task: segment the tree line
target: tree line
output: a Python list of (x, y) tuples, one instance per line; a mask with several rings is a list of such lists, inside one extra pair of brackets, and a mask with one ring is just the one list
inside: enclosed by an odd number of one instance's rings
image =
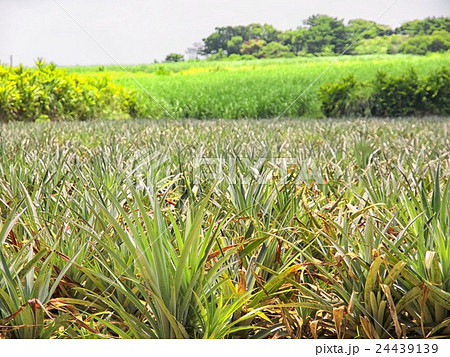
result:
[[(353, 44), (345, 53), (354, 55), (365, 54), (392, 54), (399, 53), (424, 55), (429, 52), (438, 52), (450, 50), (450, 17), (429, 18), (422, 20), (416, 20), (405, 23), (398, 27), (394, 28), (362, 19), (353, 19), (346, 24), (343, 19), (320, 14), (311, 16), (303, 22), (303, 25), (291, 30), (281, 31), (268, 24), (252, 24), (245, 26), (234, 26), (216, 27), (214, 32), (203, 40), (197, 51), (199, 55), (212, 59), (220, 59), (224, 58), (235, 59), (272, 58), (317, 55), (327, 55), (340, 54)], [(167, 56), (166, 61), (178, 61), (183, 60), (183, 55), (173, 53)]]

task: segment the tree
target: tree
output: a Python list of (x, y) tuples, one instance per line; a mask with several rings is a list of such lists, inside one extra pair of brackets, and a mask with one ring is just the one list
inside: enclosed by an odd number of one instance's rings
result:
[(354, 19), (349, 21), (347, 28), (348, 36), (353, 40), (357, 38), (358, 36), (362, 34), (361, 39), (371, 39), (380, 36), (384, 36), (393, 34), (393, 30), (387, 25), (375, 24), (371, 21), (366, 20), (362, 19)]
[(275, 29), (272, 25), (266, 24), (262, 25), (258, 24), (251, 24), (246, 27), (246, 34), (248, 38), (244, 38), (244, 40), (253, 40), (251, 39), (263, 40), (269, 43), (269, 42), (278, 41), (281, 31)]
[(296, 54), (304, 49), (305, 44), (307, 39), (307, 29), (299, 27), (295, 30), (290, 30), (286, 31), (279, 36), (282, 44), (290, 47), (292, 52)]
[(307, 51), (311, 53), (321, 53), (328, 49), (335, 53), (342, 53), (349, 43), (348, 35), (343, 21), (326, 15), (313, 15), (304, 22), (308, 28), (306, 46)]
[(241, 49), (241, 53), (244, 54), (249, 55), (253, 55), (259, 52), (266, 44), (267, 43), (263, 40), (249, 40), (251, 41), (246, 41), (242, 44)]
[(259, 52), (255, 54), (255, 57), (260, 58), (276, 58), (291, 57), (295, 56), (290, 50), (289, 46), (285, 46), (280, 43), (276, 42), (271, 42), (264, 46), (263, 46)]
[(228, 53), (228, 48), (227, 44), (233, 37), (237, 36), (241, 36), (244, 41), (248, 39), (247, 30), (246, 26), (228, 26), (224, 27), (216, 27), (214, 33), (209, 36), (205, 39), (203, 39), (204, 43), (204, 47), (203, 54), (208, 55), (216, 53), (221, 49)]
[(179, 62), (184, 61), (184, 56), (181, 54), (175, 53), (171, 53), (167, 55), (165, 59), (165, 62)]
[(433, 17), (422, 20), (418, 20), (410, 21), (406, 23), (395, 29), (396, 33), (414, 36), (419, 35), (430, 35), (437, 31), (445, 31), (450, 32), (450, 17), (441, 17), (437, 18)]
[(227, 53), (230, 54), (239, 54), (241, 49), (241, 45), (243, 44), (243, 38), (240, 36), (234, 36), (228, 41), (227, 42)]
[(203, 54), (208, 55), (216, 53), (221, 49), (222, 49), (224, 44), (220, 34), (217, 32), (215, 32), (203, 40), (204, 44), (203, 50)]
[(236, 50), (236, 43), (237, 39), (232, 39), (239, 36), (242, 40), (242, 42), (253, 40), (263, 40), (267, 42), (277, 41), (281, 33), (280, 31), (275, 29), (272, 25), (264, 24), (265, 25), (257, 24), (251, 24), (246, 26), (236, 26), (216, 27), (215, 32), (203, 40), (204, 44), (203, 54), (208, 55), (218, 53), (219, 49), (221, 49), (229, 54), (238, 53)]

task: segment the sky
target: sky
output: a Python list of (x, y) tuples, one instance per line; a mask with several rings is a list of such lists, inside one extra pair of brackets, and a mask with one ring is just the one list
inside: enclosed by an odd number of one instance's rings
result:
[(325, 14), (347, 20), (361, 18), (374, 21), (381, 17), (377, 22), (395, 27), (409, 20), (420, 19), (432, 16), (450, 16), (450, 0), (397, 0), (389, 10), (385, 11), (396, 0), (280, 0), (276, 1), (258, 0), (157, 0), (0, 0), (0, 62), (9, 64), (11, 54), (15, 65), (22, 63), (28, 66), (32, 65), (38, 57), (63, 66), (109, 64), (134, 64), (149, 63), (155, 60), (163, 60), (168, 53), (174, 52), (184, 54), (187, 48), (211, 34), (216, 26), (245, 25), (252, 23), (269, 23), (281, 30), (299, 27), (305, 19), (314, 14)]

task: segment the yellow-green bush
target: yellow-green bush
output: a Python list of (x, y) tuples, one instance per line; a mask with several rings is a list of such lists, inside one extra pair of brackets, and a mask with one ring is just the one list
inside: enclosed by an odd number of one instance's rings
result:
[(64, 70), (56, 68), (55, 64), (47, 64), (39, 60), (36, 64), (37, 68), (29, 69), (22, 66), (16, 67), (10, 67), (0, 66), (0, 121), (9, 121), (13, 120), (22, 121), (69, 120), (86, 120), (99, 117), (104, 118), (122, 118), (138, 116), (140, 111), (137, 101), (133, 92), (111, 82), (107, 77), (95, 78), (66, 73)]

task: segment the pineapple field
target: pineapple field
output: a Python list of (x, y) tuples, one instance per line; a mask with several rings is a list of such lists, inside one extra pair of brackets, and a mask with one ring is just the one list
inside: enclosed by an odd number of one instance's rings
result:
[(450, 337), (450, 120), (444, 117), (386, 119), (282, 119), (276, 122), (265, 120), (184, 120), (178, 124), (172, 120), (107, 120), (28, 123), (13, 121), (0, 125), (0, 338), (427, 338)]

